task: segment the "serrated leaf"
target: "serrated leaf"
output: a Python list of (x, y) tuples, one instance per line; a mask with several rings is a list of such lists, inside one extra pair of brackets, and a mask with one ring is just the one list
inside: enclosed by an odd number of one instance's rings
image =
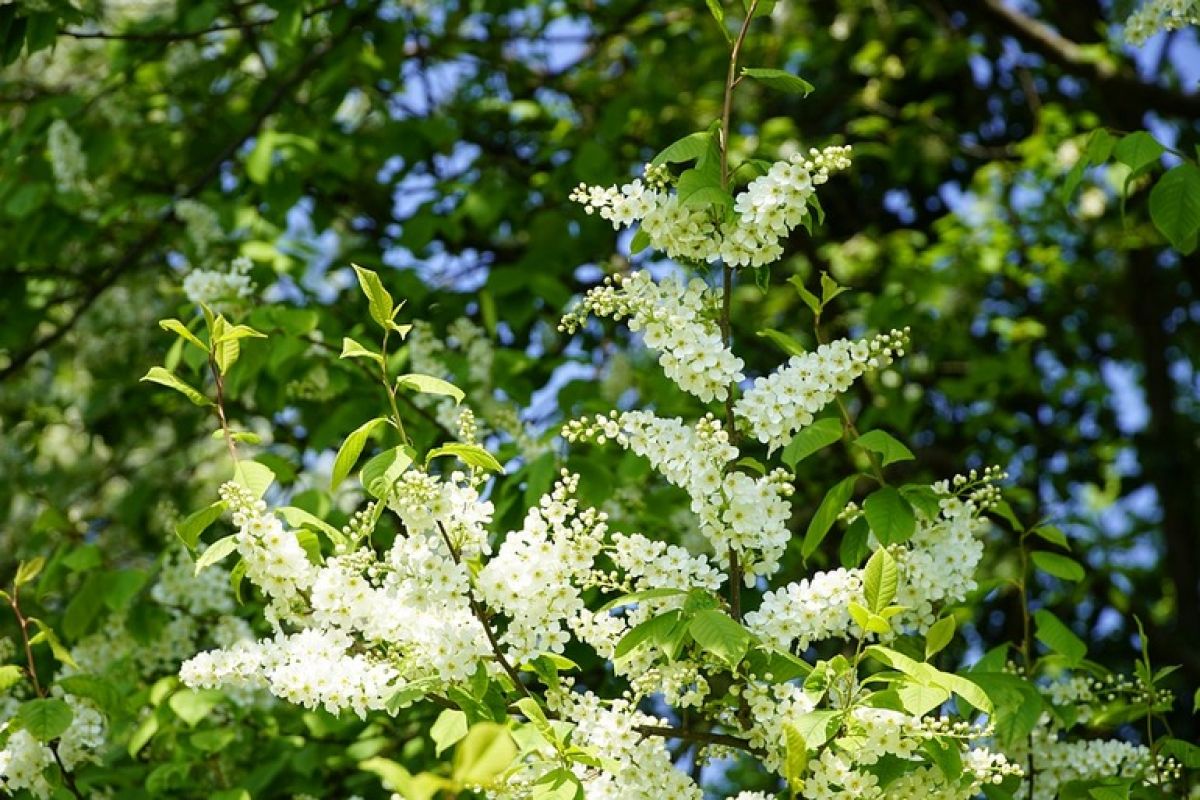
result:
[(885, 548), (879, 548), (869, 559), (863, 573), (864, 595), (868, 609), (873, 612), (878, 613), (892, 602), (896, 595), (899, 576), (895, 560)]
[(284, 519), (290, 526), (298, 528), (307, 527), (315, 529), (325, 534), (334, 545), (345, 543), (346, 538), (340, 530), (311, 513), (303, 509), (292, 506), (285, 506), (275, 509), (276, 513)]
[(1200, 233), (1200, 168), (1190, 163), (1183, 163), (1172, 168), (1161, 177), (1150, 192), (1149, 207), (1151, 219), (1155, 226), (1170, 243), (1173, 248), (1185, 254), (1195, 251)]
[(1037, 568), (1048, 574), (1063, 580), (1075, 582), (1081, 581), (1085, 576), (1084, 568), (1076, 560), (1060, 554), (1041, 550), (1031, 553), (1032, 561)]
[(1069, 627), (1050, 611), (1041, 608), (1033, 613), (1036, 625), (1036, 639), (1053, 651), (1065, 657), (1071, 666), (1076, 666), (1081, 663), (1087, 652), (1087, 645)]
[(676, 609), (642, 622), (626, 633), (618, 642), (614, 651), (614, 659), (621, 659), (638, 649), (644, 644), (654, 641), (669, 632), (682, 617), (682, 611)]
[(369, 314), (379, 325), (386, 329), (391, 321), (395, 310), (395, 304), (393, 299), (383, 286), (378, 274), (373, 271), (363, 268), (357, 265), (352, 265), (358, 279), (361, 288), (368, 301)]
[(332, 469), (330, 489), (334, 491), (349, 474), (365, 446), (367, 439), (378, 425), (386, 421), (384, 418), (374, 418), (361, 425), (348, 435), (336, 455)]
[(741, 73), (771, 88), (788, 93), (796, 93), (806, 96), (816, 88), (810, 83), (799, 77), (780, 69), (764, 68), (744, 68)]
[(837, 484), (826, 494), (808, 526), (801, 548), (802, 557), (806, 559), (815, 552), (852, 496), (858, 476), (854, 475), (844, 479)]
[(927, 660), (931, 658), (946, 647), (953, 639), (956, 628), (956, 623), (953, 617), (948, 616), (940, 619), (933, 624), (926, 633), (925, 656)]
[(504, 469), (491, 453), (478, 445), (458, 443), (451, 443), (437, 448), (429, 452), (426, 457), (426, 465), (434, 458), (444, 456), (453, 456), (470, 466), (489, 471), (504, 474)]
[(886, 486), (877, 490), (866, 498), (863, 504), (863, 511), (870, 527), (880, 542), (885, 545), (901, 543), (912, 537), (916, 529), (915, 514), (910, 504), (896, 488)]
[(189, 550), (194, 550), (203, 532), (220, 517), (226, 507), (224, 501), (218, 501), (191, 514), (175, 526), (175, 533)]
[(19, 707), (14, 717), (15, 723), (21, 728), (25, 729), (36, 739), (42, 742), (48, 742), (57, 738), (68, 729), (74, 717), (72, 709), (65, 701), (55, 698), (40, 698), (27, 701)]
[(905, 445), (887, 432), (880, 430), (873, 430), (859, 436), (854, 443), (881, 456), (883, 466), (887, 466), (898, 461), (912, 460), (916, 457)]
[(420, 374), (406, 374), (398, 377), (395, 384), (399, 387), (411, 389), (418, 392), (452, 397), (456, 403), (461, 403), (465, 396), (462, 390), (445, 380), (432, 376)]
[(688, 632), (701, 648), (717, 657), (731, 668), (736, 666), (746, 654), (752, 638), (746, 629), (723, 612), (713, 609), (698, 612), (689, 624)]
[(162, 367), (153, 367), (139, 380), (153, 382), (167, 387), (181, 393), (197, 406), (205, 407), (214, 405), (206, 396), (169, 371)]
[(1112, 152), (1113, 157), (1130, 168), (1129, 180), (1136, 177), (1159, 160), (1165, 151), (1162, 145), (1146, 131), (1137, 131), (1124, 136), (1116, 144)]

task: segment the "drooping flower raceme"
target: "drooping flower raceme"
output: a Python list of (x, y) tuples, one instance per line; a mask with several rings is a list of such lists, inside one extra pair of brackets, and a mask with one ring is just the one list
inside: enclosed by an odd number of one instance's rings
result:
[(696, 262), (713, 262), (720, 260), (731, 267), (760, 266), (777, 261), (783, 252), (781, 241), (811, 214), (816, 187), (828, 181), (830, 173), (850, 167), (849, 147), (832, 146), (777, 162), (735, 197), (731, 212), (723, 219), (714, 217), (710, 210), (667, 190), (657, 178), (657, 172), (619, 187), (578, 186), (570, 197), (585, 206), (588, 213), (597, 213), (618, 228), (639, 222), (651, 246), (671, 257)]
[(895, 357), (901, 357), (908, 340), (908, 331), (893, 331), (860, 341), (840, 340), (821, 345), (813, 352), (792, 357), (784, 366), (768, 376), (756, 378), (753, 385), (735, 404), (734, 413), (745, 425), (751, 436), (775, 449), (784, 445), (794, 433), (810, 424), (816, 414), (836, 397), (847, 390), (854, 380), (866, 372), (888, 366)]
[(604, 285), (590, 290), (579, 305), (562, 318), (560, 329), (571, 333), (579, 328), (589, 314), (618, 320), (627, 319), (630, 330), (642, 333), (647, 346), (660, 352), (659, 361), (666, 375), (683, 389), (704, 401), (725, 400), (731, 386), (742, 379), (743, 362), (725, 346), (717, 321), (719, 298), (702, 280), (694, 279), (686, 283), (676, 278), (669, 278), (657, 283), (643, 270), (628, 276), (615, 275), (606, 278)]
[(1125, 38), (1130, 44), (1141, 45), (1157, 33), (1200, 24), (1200, 3), (1196, 0), (1144, 0), (1134, 13), (1130, 15), (1125, 24)]
[(191, 303), (206, 305), (217, 311), (227, 309), (230, 305), (253, 296), (254, 286), (249, 274), (253, 263), (247, 257), (239, 257), (232, 261), (227, 270), (213, 269), (193, 269), (184, 277), (182, 287), (185, 295)]

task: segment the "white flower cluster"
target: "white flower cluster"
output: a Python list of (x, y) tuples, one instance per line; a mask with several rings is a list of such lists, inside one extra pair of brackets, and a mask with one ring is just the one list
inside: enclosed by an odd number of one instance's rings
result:
[(399, 672), (392, 666), (359, 653), (351, 652), (355, 643), (350, 635), (334, 628), (312, 628), (293, 634), (277, 633), (275, 637), (254, 642), (241, 642), (230, 648), (200, 653), (182, 665), (180, 676), (184, 683), (193, 688), (242, 687), (267, 687), (275, 696), (310, 709), (320, 707), (334, 714), (348, 709), (362, 717), (370, 710), (383, 710), (388, 700), (402, 684)]
[(725, 468), (738, 454), (719, 422), (709, 414), (691, 427), (679, 419), (664, 419), (642, 410), (570, 421), (561, 431), (568, 442), (591, 439), (601, 444), (609, 440), (645, 458), (668, 482), (685, 490), (691, 498), (691, 511), (697, 515), (701, 533), (709, 540), (717, 557), (723, 559), (733, 547), (742, 557), (747, 585), (752, 586), (757, 577), (773, 575), (790, 536), (787, 523), (792, 513), (787, 499), (793, 491), (789, 473), (780, 469), (758, 478), (739, 472), (725, 472)]
[(1048, 719), (1044, 717), (1043, 722), (1032, 734), (1029, 750), (1023, 749), (1009, 754), (1014, 761), (1024, 762), (1032, 754), (1032, 765), (1037, 777), (1033, 798), (1029, 798), (1028, 785), (1022, 785), (1015, 796), (1024, 800), (1053, 800), (1058, 797), (1060, 788), (1070, 781), (1103, 778), (1135, 778), (1154, 784), (1160, 775), (1165, 780), (1178, 779), (1180, 767), (1173, 759), (1160, 756), (1154, 758), (1149, 748), (1117, 740), (1093, 739), (1071, 741), (1059, 739)]
[(620, 320), (627, 317), (630, 330), (642, 333), (647, 346), (659, 352), (659, 362), (667, 376), (684, 390), (706, 402), (726, 399), (731, 386), (742, 380), (743, 361), (735, 356), (725, 344), (717, 321), (719, 296), (698, 278), (685, 283), (674, 276), (656, 284), (647, 271), (637, 271), (628, 276), (616, 275), (606, 277), (604, 284), (589, 291), (578, 305), (563, 317), (559, 329), (572, 333), (581, 326), (589, 314)]
[(57, 119), (49, 127), (47, 138), (47, 145), (57, 190), (61, 193), (68, 194), (84, 190), (87, 185), (87, 161), (82, 149), (82, 143), (79, 137), (65, 120)]
[(561, 653), (569, 639), (566, 623), (585, 609), (579, 586), (590, 573), (593, 560), (600, 550), (606, 530), (606, 515), (593, 509), (580, 509), (578, 500), (574, 496), (580, 478), (565, 471), (551, 493), (542, 497), (538, 505), (530, 509), (520, 530), (508, 533), (498, 552), (478, 574), (478, 588), (483, 600), (492, 608), (503, 612), (510, 620), (500, 639), (511, 663), (527, 663), (544, 652)]
[(233, 260), (228, 270), (193, 269), (183, 278), (182, 289), (190, 303), (207, 305), (215, 310), (222, 310), (232, 303), (252, 297), (254, 290), (254, 285), (249, 275), (252, 264), (251, 260), (243, 256)]
[(316, 577), (316, 570), (294, 532), (287, 529), (278, 518), (267, 510), (266, 504), (240, 485), (231, 482), (223, 485), (220, 491), (222, 498), (232, 512), (234, 525), (238, 528), (236, 544), (239, 553), (246, 563), (246, 577), (261, 588), (271, 601), (270, 613), (287, 620), (293, 616), (295, 606), (302, 601), (301, 593), (311, 587)]
[[(702, 800), (702, 791), (685, 773), (675, 768), (664, 740), (646, 736), (638, 730), (639, 726), (664, 725), (665, 721), (640, 712), (627, 699), (602, 700), (590, 692), (559, 691), (548, 694), (549, 705), (561, 718), (573, 721), (572, 744), (594, 755), (598, 766), (590, 767), (576, 762), (572, 768), (583, 788), (583, 796), (590, 800)], [(509, 785), (495, 795), (502, 800), (514, 800), (528, 798), (534, 782), (559, 764), (547, 747), (546, 758), (529, 762), (509, 778)]]
[(491, 522), (494, 509), (491, 502), (481, 500), (477, 490), (462, 472), (453, 472), (447, 480), (415, 469), (404, 473), (393, 488), (388, 506), (397, 513), (410, 535), (437, 538), (445, 536), (461, 556), (469, 558), (477, 555), (490, 553), (486, 526)]
[(185, 224), (188, 236), (199, 255), (203, 256), (207, 254), (212, 246), (226, 238), (217, 213), (206, 205), (196, 200), (184, 198), (175, 202), (173, 208), (174, 214)]
[[(917, 510), (917, 529), (909, 543), (890, 548), (899, 570), (899, 585), (896, 602), (907, 607), (894, 621), (897, 628), (924, 632), (935, 620), (935, 604), (960, 602), (975, 587), (974, 572), (982, 556), (983, 546), (978, 538), (988, 524), (981, 514), (995, 497), (991, 481), (1000, 479), (1004, 473), (989, 468), (982, 477), (960, 484), (962, 496), (952, 494), (944, 481), (933, 488), (941, 495), (939, 515), (932, 520)], [(862, 569), (838, 569), (822, 572), (766, 593), (759, 608), (746, 616), (747, 628), (783, 651), (795, 645), (801, 652), (814, 642), (860, 632), (847, 611), (850, 601), (863, 603)]]
[[(39, 741), (27, 730), (19, 729), (12, 733), (0, 751), (0, 790), (14, 795), (25, 789), (37, 798), (50, 798), (54, 790), (43, 774), (55, 761), (53, 753), (47, 745)], [(104, 745), (106, 726), (103, 717), (90, 701), (65, 693), (60, 698), (70, 706), (73, 715), (71, 723), (58, 739), (57, 748), (63, 768), (71, 770), (84, 763), (98, 761), (100, 748)]]
[(720, 260), (732, 267), (760, 266), (777, 261), (783, 252), (781, 241), (810, 214), (815, 188), (828, 180), (830, 173), (848, 168), (850, 148), (834, 146), (801, 154), (773, 164), (765, 174), (755, 179), (735, 198), (732, 211), (726, 219), (716, 219), (706, 207), (693, 205), (663, 187), (656, 174), (647, 173), (646, 180), (638, 179), (619, 187), (578, 186), (570, 198), (584, 205), (588, 214), (597, 213), (618, 228), (640, 221), (642, 230), (652, 246), (671, 257), (697, 262), (713, 262)]
[[(965, 723), (954, 723), (944, 718), (923, 718), (888, 709), (861, 707), (853, 708), (846, 723), (843, 734), (810, 765), (811, 773), (804, 781), (804, 796), (810, 800), (841, 800), (849, 796), (866, 800), (925, 800), (930, 797), (963, 800), (977, 796), (985, 784), (999, 785), (1007, 775), (1021, 775), (1021, 769), (1001, 755), (981, 748), (972, 748), (966, 743), (980, 733)], [(880, 786), (878, 777), (868, 769), (886, 755), (911, 760), (925, 742), (937, 738), (945, 745), (958, 748), (969, 786), (948, 782), (939, 768), (929, 765), (907, 772), (884, 787)]]
[(1196, 0), (1145, 0), (1134, 13), (1130, 15), (1125, 24), (1125, 38), (1131, 45), (1140, 46), (1158, 32), (1174, 30), (1190, 25), (1200, 24), (1200, 2)]
[(895, 357), (902, 357), (908, 340), (908, 330), (896, 330), (860, 341), (840, 340), (822, 345), (814, 352), (792, 357), (785, 366), (768, 376), (756, 378), (753, 385), (734, 405), (735, 414), (745, 425), (751, 436), (768, 445), (773, 450), (786, 444), (794, 433), (812, 423), (815, 414), (848, 389), (855, 379), (869, 371), (890, 365)]

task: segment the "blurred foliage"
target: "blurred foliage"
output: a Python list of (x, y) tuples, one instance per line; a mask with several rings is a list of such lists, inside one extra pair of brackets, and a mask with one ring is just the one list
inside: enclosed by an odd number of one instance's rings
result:
[[(239, 255), (251, 259), (250, 278), (275, 305), (241, 301), (249, 323), (275, 337), (271, 347), (249, 340), (229, 378), (231, 416), (267, 438), (263, 452), (283, 482), (317, 509), (339, 504), (317, 479), (343, 437), (379, 407), (370, 377), (337, 358), (340, 340), (363, 327), (350, 262), (379, 269), (388, 288), (441, 337), (459, 316), (475, 319), (501, 345), (489, 378), (492, 396), (520, 405), (535, 430), (549, 432), (565, 417), (606, 410), (632, 390), (666, 414), (696, 407), (645, 361), (606, 338), (578, 344), (555, 330), (569, 299), (629, 260), (590, 261), (615, 249), (609, 226), (566, 201), (576, 183), (618, 183), (662, 146), (718, 118), (727, 45), (701, 2), (606, 2), (190, 2), (60, 0), (0, 6), (4, 69), (0, 84), (0, 281), (0, 577), (8, 584), (18, 559), (43, 554), (55, 565), (94, 551), (95, 563), (46, 571), (34, 599), (51, 616), (67, 612), (95, 575), (153, 574), (182, 514), (208, 504), (226, 469), (206, 411), (136, 380), (168, 357), (156, 319), (195, 315), (179, 288), (189, 270), (221, 269)], [(813, 237), (796, 235), (770, 283), (828, 271), (850, 288), (823, 321), (831, 335), (911, 325), (914, 352), (858, 389), (864, 427), (907, 432), (918, 460), (898, 467), (906, 480), (939, 479), (964, 468), (999, 462), (1013, 474), (1015, 515), (1026, 524), (1049, 518), (1074, 540), (1088, 570), (1079, 584), (1047, 578), (1035, 592), (1089, 642), (1091, 659), (1126, 670), (1138, 659), (1134, 615), (1145, 622), (1159, 662), (1182, 665), (1166, 682), (1178, 691), (1200, 684), (1200, 658), (1191, 630), (1200, 601), (1200, 388), (1197, 377), (1200, 258), (1171, 249), (1149, 216), (1159, 166), (1125, 184), (1128, 169), (1104, 157), (1071, 176), (1097, 128), (1118, 136), (1147, 127), (1181, 153), (1196, 152), (1200, 99), (1175, 68), (1198, 59), (1195, 36), (1183, 31), (1131, 52), (1117, 37), (1115, 12), (1098, 0), (1042, 0), (1035, 17), (997, 0), (841, 0), (817, 4), (778, 4), (750, 44), (745, 63), (788, 67), (817, 86), (806, 100), (747, 85), (739, 94), (737, 116), (764, 121), (754, 149), (769, 156), (799, 145), (853, 144), (855, 167), (821, 192), (828, 220)], [(128, 762), (129, 796), (189, 796), (206, 757), (218, 787), (254, 779), (268, 797), (309, 790), (351, 792), (375, 785), (355, 764), (381, 753), (418, 767), (431, 751), (417, 716), (387, 725), (252, 710), (253, 724), (229, 729), (260, 742), (203, 739), (182, 716), (164, 713), (148, 747), (194, 747), (209, 755), (148, 777)], [(763, 292), (749, 282), (739, 287), (735, 334), (754, 373), (781, 355), (757, 330), (773, 327), (807, 343), (812, 318), (793, 291)], [(556, 457), (527, 464), (495, 491), (500, 526), (516, 521)], [(980, 592), (981, 638), (1011, 637), (1020, 621), (1012, 591)], [(814, 509), (850, 453), (802, 461), (796, 503)], [(596, 502), (641, 464), (574, 457)], [(51, 128), (59, 120), (77, 137), (85, 165), (74, 177), (55, 164)], [(223, 233), (211, 244), (196, 240), (178, 201), (195, 199), (214, 211)], [(117, 602), (70, 626), (69, 645), (142, 605)], [(1016, 571), (1016, 537), (996, 537), (989, 574)], [(150, 683), (128, 708), (161, 704), (173, 689)], [(166, 622), (141, 612), (141, 635), (152, 639)], [(1183, 707), (1171, 718), (1180, 736), (1196, 728)], [(838, 560), (833, 540), (816, 563)]]

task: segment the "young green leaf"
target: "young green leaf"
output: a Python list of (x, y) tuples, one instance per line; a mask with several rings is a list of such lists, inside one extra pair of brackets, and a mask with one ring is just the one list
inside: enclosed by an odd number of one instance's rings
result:
[(802, 788), (804, 775), (807, 770), (808, 760), (808, 749), (804, 738), (796, 726), (789, 722), (785, 722), (783, 727), (784, 733), (786, 756), (784, 766), (784, 777), (788, 785), (794, 792)]
[(206, 396), (163, 367), (153, 367), (139, 380), (155, 382), (179, 392), (189, 399), (193, 404), (203, 407), (214, 405)]
[(465, 396), (462, 390), (445, 380), (432, 376), (420, 374), (403, 374), (396, 379), (396, 385), (401, 388), (407, 388), (418, 392), (452, 397), (456, 403), (461, 403)]
[(437, 448), (429, 452), (426, 457), (426, 465), (434, 458), (442, 456), (453, 456), (472, 467), (502, 474), (504, 470), (502, 466), (491, 453), (477, 445), (458, 443), (451, 443)]
[(361, 454), (370, 435), (378, 425), (385, 422), (385, 418), (379, 417), (368, 421), (349, 434), (339, 449), (335, 459), (331, 474), (330, 490), (335, 490), (348, 475)]
[(956, 627), (955, 619), (951, 616), (947, 616), (940, 619), (931, 626), (926, 633), (925, 656), (927, 661), (946, 647), (953, 639)]
[(771, 88), (788, 93), (796, 93), (806, 96), (816, 88), (810, 83), (783, 70), (767, 68), (744, 68), (741, 73)]
[(368, 358), (380, 365), (384, 365), (384, 360), (382, 355), (370, 350), (355, 340), (348, 337), (343, 337), (340, 358)]
[(368, 300), (369, 315), (382, 327), (387, 329), (395, 311), (395, 304), (393, 299), (383, 286), (378, 274), (373, 271), (352, 264), (364, 294)]
[(668, 163), (680, 163), (697, 160), (704, 157), (709, 148), (713, 135), (707, 131), (703, 131), (690, 134), (669, 145), (657, 154), (650, 162), (651, 166), (657, 166)]
[(224, 501), (217, 501), (193, 513), (175, 526), (175, 533), (189, 550), (194, 550), (203, 531), (219, 518), (226, 508)]
[(439, 756), (447, 749), (455, 744), (466, 736), (468, 731), (467, 717), (463, 711), (456, 709), (444, 709), (430, 728), (430, 735), (435, 745), (435, 753)]
[(186, 341), (194, 345), (205, 353), (209, 353), (209, 347), (189, 330), (186, 325), (177, 319), (171, 318), (169, 319), (159, 320), (159, 324), (164, 330), (175, 333)]
[(1172, 168), (1159, 179), (1151, 191), (1149, 199), (1149, 209), (1152, 222), (1174, 248), (1185, 255), (1196, 249), (1200, 231), (1200, 167), (1186, 162)]
[(204, 569), (217, 563), (236, 550), (237, 546), (237, 535), (230, 535), (218, 540), (212, 544), (196, 559), (195, 568), (195, 574), (199, 574)]
[(275, 478), (275, 473), (266, 465), (256, 461), (248, 460), (240, 460), (234, 468), (233, 481), (251, 492), (257, 500), (263, 497)]
[(878, 613), (891, 603), (895, 597), (898, 587), (898, 571), (895, 561), (886, 548), (879, 548), (869, 559), (863, 573), (864, 595), (869, 610)]
[(397, 446), (384, 451), (371, 459), (364, 465), (361, 474), (361, 481), (366, 491), (376, 498), (385, 499), (389, 496), (395, 483), (412, 462), (412, 456), (408, 449), (402, 446)]

